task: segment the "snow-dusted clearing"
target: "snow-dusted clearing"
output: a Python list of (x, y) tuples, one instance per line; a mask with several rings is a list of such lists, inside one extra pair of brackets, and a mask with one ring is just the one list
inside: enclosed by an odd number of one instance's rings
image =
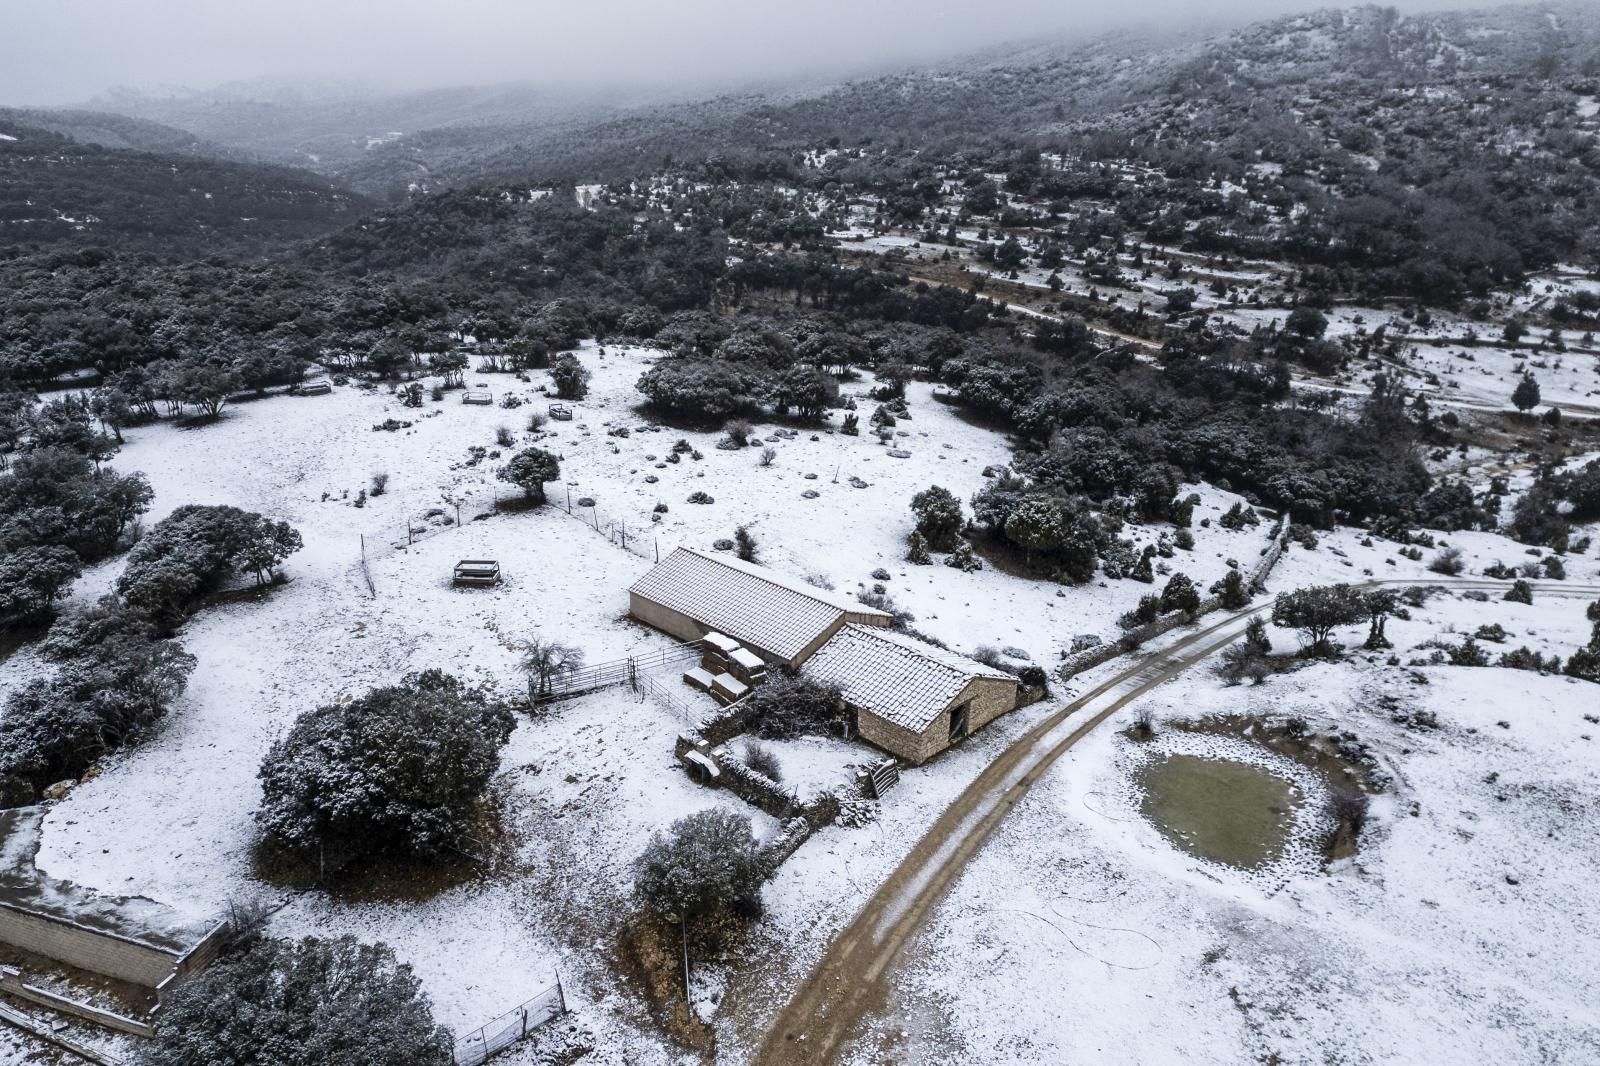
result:
[[(1600, 870), (1600, 729), (1582, 715), (1595, 710), (1592, 685), (1496, 668), (1394, 668), (1360, 652), (1354, 664), (1320, 665), (1252, 687), (1229, 688), (1198, 670), (1153, 692), (1158, 740), (1237, 758), (1240, 741), (1185, 737), (1163, 723), (1219, 715), (1305, 718), (1314, 731), (1357, 734), (1396, 777), (1392, 791), (1378, 798), (1360, 853), (1321, 872), (1302, 852), (1259, 872), (1236, 871), (1179, 852), (1141, 817), (1128, 769), (1141, 744), (1107, 727), (1074, 749), (981, 852), (912, 952), (895, 1007), (859, 1047), (853, 1062), (1184, 1062), (1203, 1046), (1207, 1061), (1358, 1062), (1590, 1062), (1600, 1055), (1600, 1024), (1591, 1007), (1600, 991), (1589, 948), (1600, 933), (1588, 899)], [(1447, 596), (1389, 630), (1402, 660), (1413, 645), (1468, 615), (1519, 630), (1549, 634), (1568, 649), (1584, 627), (1582, 600), (1483, 605)], [(1432, 729), (1394, 721), (1419, 710), (1438, 715)], [(1278, 630), (1274, 641), (1292, 649), (1294, 637)]]
[[(163, 424), (130, 431), (114, 466), (148, 473), (157, 495), (149, 523), (184, 503), (230, 503), (289, 521), (305, 538), (281, 588), (201, 610), (181, 634), (200, 664), (187, 692), (147, 743), (119, 754), (49, 811), (38, 866), (105, 893), (143, 894), (203, 918), (232, 900), (275, 895), (252, 868), (258, 764), (301, 712), (432, 665), (508, 691), (523, 685), (509, 642), (538, 633), (580, 645), (594, 662), (671, 643), (626, 619), (626, 586), (679, 543), (703, 547), (747, 524), (766, 564), (854, 592), (888, 569), (887, 590), (922, 630), (960, 650), (1013, 646), (1048, 669), (1080, 633), (1107, 636), (1148, 585), (1099, 578), (1083, 587), (903, 562), (911, 495), (937, 482), (967, 500), (1012, 453), (1003, 436), (970, 423), (915, 383), (893, 444), (814, 429), (758, 426), (761, 441), (739, 451), (716, 448), (720, 434), (660, 428), (638, 409), (634, 382), (659, 352), (588, 346), (579, 353), (594, 378), (572, 421), (526, 429), (546, 376), (467, 375), (527, 401), (514, 409), (462, 405), (459, 392), (412, 410), (381, 389), (248, 402), (199, 430)], [(1541, 796), (1558, 788), (1593, 822), (1594, 750), (1571, 721), (1591, 686), (1509, 671), (1430, 668), (1431, 686), (1410, 688), (1402, 669), (1317, 666), (1253, 689), (1225, 689), (1199, 672), (1154, 693), (1165, 715), (1299, 712), (1320, 726), (1346, 722), (1392, 761), (1401, 785), (1379, 804), (1370, 846), (1325, 875), (1300, 847), (1268, 877), (1243, 878), (1181, 856), (1136, 815), (1120, 739), (1109, 724), (1054, 770), (968, 871), (911, 957), (900, 1004), (881, 1023), (900, 1048), (860, 1053), (900, 1061), (1166, 1060), (1198, 1045), (1306, 1059), (1348, 1036), (1358, 1057), (1380, 1060), (1428, 1046), (1387, 1044), (1379, 1001), (1396, 987), (1465, 1036), (1520, 1061), (1542, 1039), (1556, 1060), (1594, 1039), (1575, 1007), (1593, 993), (1572, 954), (1585, 939), (1553, 918), (1576, 905), (1598, 848)], [(495, 787), (511, 847), (491, 871), (427, 899), (336, 900), (316, 891), (296, 894), (271, 922), (280, 935), (348, 933), (390, 943), (420, 974), (442, 1023), (466, 1031), (542, 990), (559, 968), (580, 1022), (595, 1033), (595, 1062), (657, 1063), (678, 1059), (616, 974), (607, 924), (628, 907), (629, 864), (653, 832), (686, 813), (720, 803), (751, 814), (761, 837), (777, 827), (726, 793), (694, 787), (671, 758), (679, 715), (623, 689), (589, 695), (520, 720)], [(764, 892), (768, 913), (743, 960), (695, 960), (697, 1011), (719, 1024), (721, 1061), (741, 1062), (814, 958), (945, 807), (1005, 747), (1059, 705), (1060, 691), (907, 775), (865, 827), (831, 826), (809, 841)], [(1434, 600), (1421, 622), (1391, 627), (1400, 651), (1442, 627), (1502, 619), (1516, 644), (1567, 654), (1584, 636), (1580, 602), (1504, 604)], [(1343, 530), (1284, 557), (1273, 586), (1431, 575), (1388, 543)], [(1270, 523), (1228, 532), (1216, 521), (1239, 497), (1199, 484), (1194, 549), (1160, 561), (1208, 586), (1233, 558), (1248, 568), (1269, 538)], [(560, 453), (563, 476), (540, 511), (495, 513), (498, 462), (530, 442)], [(876, 752), (836, 740), (774, 743), (788, 782), (804, 793), (840, 786)], [(1395, 684), (1440, 714), (1439, 732), (1408, 733), (1365, 697)], [(1521, 547), (1491, 534), (1453, 534), (1470, 567), (1521, 560)], [(459, 558), (499, 559), (506, 582), (493, 590), (456, 590), (448, 579)], [(82, 602), (109, 590), (123, 563), (115, 559), (84, 576), (72, 592)], [(41, 668), (26, 649), (0, 665), (0, 691)], [(1485, 799), (1490, 771), (1529, 786), (1505, 804)], [(1489, 1034), (1467, 1006), (1493, 994), (1505, 1028)], [(1532, 703), (1527, 711), (1467, 698), (1484, 684)], [(390, 474), (386, 493), (353, 503), (377, 472)], [(869, 419), (868, 379), (844, 386)], [(1595, 560), (1571, 558), (1571, 579), (1594, 580)], [(680, 436), (703, 456), (665, 461)], [(393, 433), (372, 429), (388, 417), (414, 423)], [(517, 437), (512, 449), (492, 445), (500, 425)], [(1518, 835), (1518, 817), (1556, 833)], [(503, 453), (468, 463), (473, 446)], [(1080, 692), (1108, 669), (1072, 681)]]

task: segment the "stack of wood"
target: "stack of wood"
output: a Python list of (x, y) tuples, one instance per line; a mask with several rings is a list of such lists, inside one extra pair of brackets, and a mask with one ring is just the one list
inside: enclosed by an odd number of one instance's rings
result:
[(709, 674), (710, 682), (704, 688), (724, 706), (733, 703), (747, 694), (753, 686), (766, 678), (766, 663), (735, 640), (719, 633), (710, 632), (703, 639), (703, 654), (701, 667), (684, 674), (685, 681), (697, 688), (701, 688), (705, 677)]

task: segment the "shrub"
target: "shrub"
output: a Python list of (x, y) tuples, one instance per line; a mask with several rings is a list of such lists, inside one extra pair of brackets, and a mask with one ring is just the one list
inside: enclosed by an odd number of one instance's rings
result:
[(776, 451), (771, 445), (763, 448), (760, 454), (759, 464), (763, 467), (767, 467), (772, 465), (776, 457)]
[(734, 540), (736, 555), (741, 560), (753, 563), (758, 562), (756, 541), (746, 526), (742, 525), (736, 528)]
[(927, 540), (920, 531), (913, 530), (908, 539), (907, 561), (916, 565), (928, 565), (932, 562)]
[(1213, 591), (1218, 595), (1220, 606), (1227, 610), (1240, 610), (1249, 604), (1251, 595), (1241, 573), (1236, 569), (1229, 569), (1220, 583)]
[(1160, 601), (1160, 608), (1162, 612), (1182, 611), (1191, 614), (1200, 608), (1200, 596), (1191, 578), (1181, 573), (1174, 573), (1169, 579), (1161, 594)]
[(556, 357), (551, 364), (550, 374), (559, 398), (576, 400), (586, 398), (590, 373), (573, 354), (567, 353)]
[(1516, 602), (1531, 605), (1533, 601), (1533, 590), (1531, 585), (1527, 580), (1517, 579), (1502, 598), (1507, 601)]
[(185, 505), (157, 523), (134, 547), (116, 586), (130, 605), (151, 615), (170, 619), (233, 572), (251, 572), (259, 586), (276, 577), (277, 567), (303, 544), (299, 535), (289, 524), (226, 505)]
[(692, 504), (705, 505), (713, 504), (715, 502), (714, 497), (703, 491), (697, 491), (690, 494), (687, 498), (687, 502)]
[(1461, 550), (1452, 546), (1441, 549), (1427, 564), (1427, 568), (1433, 572), (1448, 576), (1456, 576), (1462, 573), (1465, 568)]
[(520, 451), (496, 473), (498, 478), (522, 489), (526, 499), (541, 505), (546, 501), (546, 492), (544, 487), (547, 482), (559, 480), (561, 476), (559, 461), (556, 455), (542, 448), (532, 447)]
[(385, 472), (376, 472), (371, 477), (371, 483), (370, 496), (377, 497), (384, 495), (387, 489), (387, 485), (389, 480), (389, 474)]
[(946, 558), (945, 565), (966, 572), (976, 572), (982, 570), (982, 563), (977, 557), (970, 543), (964, 539), (958, 540), (954, 548)]
[(348, 936), (329, 940), (308, 938), (295, 943), (273, 939), (258, 939), (240, 953), (224, 956), (202, 973), (182, 983), (162, 1002), (154, 1038), (137, 1052), (137, 1066), (175, 1066), (192, 1063), (249, 1063), (261, 1066), (322, 1066), (333, 1063), (360, 1063), (364, 1066), (449, 1066), (454, 1060), (452, 1034), (434, 1023), (430, 1003), (409, 965), (399, 964), (386, 944), (363, 944)]
[(748, 817), (715, 807), (674, 821), (668, 834), (657, 834), (634, 864), (635, 893), (644, 906), (660, 917), (686, 920), (725, 910), (752, 915), (760, 913), (760, 889), (766, 873)]
[(515, 438), (513, 433), (509, 427), (502, 425), (496, 428), (495, 433), (495, 440), (497, 445), (504, 448), (508, 448), (514, 446), (515, 442)]
[(750, 422), (743, 420), (735, 420), (727, 423), (724, 428), (726, 439), (733, 445), (739, 448), (747, 447), (754, 432), (754, 427)]
[(759, 736), (771, 739), (785, 739), (807, 735), (826, 735), (839, 731), (845, 711), (839, 690), (799, 673), (778, 672), (748, 696), (750, 730)]
[(743, 751), (744, 764), (752, 770), (763, 775), (775, 783), (782, 781), (782, 773), (781, 764), (775, 753), (768, 747), (752, 740), (745, 743)]
[(951, 492), (936, 484), (912, 497), (911, 508), (916, 518), (915, 529), (925, 537), (931, 549), (938, 551), (949, 551), (954, 549), (958, 535), (964, 523), (960, 502)]
[(505, 705), (435, 669), (407, 675), (396, 685), (377, 688), (347, 704), (327, 704), (301, 716), (285, 738), (273, 745), (262, 765), (263, 806), (257, 817), (270, 841), (301, 859), (314, 859), (335, 871), (360, 858), (395, 858), (431, 861), (472, 853), (479, 800), (499, 765), (499, 751), (514, 729), (515, 721)]

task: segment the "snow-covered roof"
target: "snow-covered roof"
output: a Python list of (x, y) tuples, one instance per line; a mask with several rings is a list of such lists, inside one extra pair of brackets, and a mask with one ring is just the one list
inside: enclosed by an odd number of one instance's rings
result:
[(791, 660), (843, 617), (888, 625), (892, 616), (839, 594), (815, 587), (762, 566), (692, 548), (679, 547), (630, 587), (631, 592), (678, 612), (756, 648)]
[(846, 624), (807, 662), (805, 672), (818, 680), (838, 686), (850, 703), (886, 720), (921, 733), (974, 678), (1014, 680), (1012, 675), (925, 642), (878, 628)]

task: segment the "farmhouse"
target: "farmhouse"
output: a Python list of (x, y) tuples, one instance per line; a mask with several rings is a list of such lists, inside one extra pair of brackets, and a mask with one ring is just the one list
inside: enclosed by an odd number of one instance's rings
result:
[(805, 674), (838, 687), (855, 715), (860, 737), (916, 766), (1018, 705), (1018, 682), (1014, 676), (935, 646), (880, 628), (846, 623), (806, 663)]
[[(680, 547), (630, 587), (630, 613), (635, 619), (686, 641), (708, 641), (708, 655), (754, 653), (766, 662), (796, 668), (841, 690), (863, 739), (911, 763), (920, 764), (1017, 705), (1018, 683), (1014, 676), (924, 642), (889, 631), (891, 615), (731, 556)], [(751, 656), (746, 669), (760, 661)], [(752, 673), (748, 684), (760, 683)]]
[(635, 619), (685, 641), (697, 641), (712, 632), (726, 634), (771, 663), (795, 667), (805, 662), (847, 623), (884, 628), (892, 623), (891, 615), (735, 557), (680, 546), (630, 588), (630, 613)]

